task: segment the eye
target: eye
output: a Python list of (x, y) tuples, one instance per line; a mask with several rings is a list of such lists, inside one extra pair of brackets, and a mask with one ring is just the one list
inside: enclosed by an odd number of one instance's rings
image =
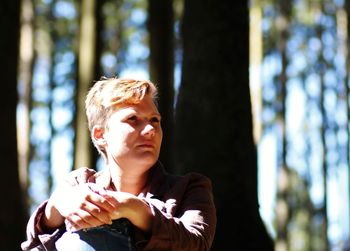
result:
[(156, 117), (152, 117), (150, 120), (151, 123), (156, 124), (160, 123), (160, 118)]
[(137, 120), (137, 116), (133, 115), (129, 117), (128, 116), (127, 121), (132, 122), (136, 122)]

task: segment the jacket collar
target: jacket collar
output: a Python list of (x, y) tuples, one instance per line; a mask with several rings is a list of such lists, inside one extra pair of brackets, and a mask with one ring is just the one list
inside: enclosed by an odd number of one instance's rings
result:
[[(147, 183), (145, 187), (138, 196), (142, 197), (151, 198), (157, 197), (156, 198), (162, 197), (169, 188), (169, 184), (166, 178), (167, 174), (164, 167), (162, 163), (158, 160), (153, 167), (149, 170), (149, 174)], [(98, 172), (94, 175), (96, 183), (100, 185), (105, 189), (114, 190), (112, 186), (112, 180), (109, 168), (106, 168)]]

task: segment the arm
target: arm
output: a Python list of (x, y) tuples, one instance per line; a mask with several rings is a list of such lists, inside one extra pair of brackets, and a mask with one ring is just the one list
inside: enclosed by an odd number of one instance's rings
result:
[(63, 234), (64, 230), (63, 228), (59, 228), (51, 233), (45, 233), (40, 225), (41, 219), (45, 209), (47, 202), (48, 201), (44, 201), (43, 203), (39, 205), (37, 209), (34, 211), (29, 220), (27, 226), (27, 239), (21, 245), (22, 250), (28, 251), (31, 250), (54, 250), (54, 240), (58, 238)]
[(186, 250), (190, 251), (199, 250), (210, 250), (214, 238), (216, 226), (216, 212), (213, 200), (212, 189), (210, 180), (202, 175), (194, 174), (189, 174), (183, 179), (177, 182), (165, 196), (165, 201), (164, 205), (160, 205), (159, 200), (153, 199), (147, 199), (151, 207), (153, 215), (151, 237), (144, 250)]
[(42, 224), (47, 229), (55, 229), (60, 227), (66, 219), (73, 230), (79, 230), (85, 228), (89, 228), (105, 224), (111, 224), (111, 218), (110, 216), (115, 209), (113, 205), (100, 195), (91, 190), (90, 186), (95, 184), (80, 184), (75, 186), (63, 185), (57, 188), (50, 198), (45, 209), (45, 212), (42, 219)]
[(95, 226), (111, 222), (110, 214), (114, 210), (113, 206), (105, 199), (101, 196), (93, 192), (86, 183), (93, 175), (95, 171), (85, 168), (80, 168), (70, 173), (66, 181), (58, 187), (48, 200), (41, 204), (33, 214), (27, 224), (27, 240), (22, 243), (22, 250), (30, 250), (35, 247), (41, 250), (53, 250), (55, 241), (66, 231), (64, 220), (68, 220), (68, 225), (72, 226), (76, 229), (80, 229), (88, 227)]
[(114, 211), (110, 215), (111, 219), (116, 220), (114, 219), (125, 218), (129, 219), (132, 224), (145, 233), (149, 233), (152, 227), (152, 221), (153, 217), (151, 209), (147, 202), (140, 198), (132, 194), (125, 192), (121, 192), (101, 190), (96, 190), (94, 191), (104, 197), (107, 201), (113, 205)]
[(170, 198), (165, 202), (154, 199), (147, 199), (138, 197), (129, 193), (99, 190), (97, 186), (94, 192), (102, 196), (114, 206), (114, 210), (111, 216), (112, 219), (127, 218), (135, 226), (149, 237), (148, 243), (145, 250), (210, 250), (215, 231), (216, 223), (216, 216), (215, 207), (213, 201), (211, 184), (209, 179), (200, 175), (193, 174), (178, 182), (165, 196)]

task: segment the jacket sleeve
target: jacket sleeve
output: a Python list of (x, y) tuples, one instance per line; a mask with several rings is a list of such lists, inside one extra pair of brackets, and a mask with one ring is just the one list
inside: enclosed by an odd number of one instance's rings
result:
[[(41, 219), (45, 211), (48, 200), (46, 200), (38, 206), (31, 216), (27, 224), (26, 235), (27, 239), (21, 245), (22, 250), (26, 251), (33, 250), (46, 250), (48, 251), (55, 250), (55, 243), (57, 239), (59, 239), (66, 230), (64, 225), (50, 233), (44, 230), (41, 225)], [(90, 169), (83, 167), (85, 168), (80, 168), (69, 173), (64, 183), (73, 186), (82, 183), (86, 183), (89, 178), (96, 172)]]
[(211, 247), (214, 238), (216, 226), (216, 211), (213, 199), (211, 181), (206, 177), (195, 173), (191, 173), (186, 178), (179, 180), (166, 196), (165, 201), (163, 204), (158, 201), (153, 199), (147, 200), (154, 216), (151, 236), (144, 250), (156, 250), (209, 251)]
[(28, 222), (26, 231), (27, 235), (27, 240), (22, 243), (21, 246), (22, 250), (26, 251), (31, 250), (54, 250), (55, 246), (55, 242), (65, 231), (64, 227), (55, 230), (51, 233), (45, 233), (40, 224), (47, 202), (47, 200), (40, 204), (39, 206), (33, 213), (30, 218)]

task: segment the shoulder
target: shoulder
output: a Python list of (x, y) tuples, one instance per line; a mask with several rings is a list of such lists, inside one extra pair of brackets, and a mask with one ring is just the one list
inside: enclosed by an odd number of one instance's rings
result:
[(207, 182), (211, 183), (211, 181), (209, 177), (203, 174), (196, 172), (191, 172), (186, 174), (185, 173), (184, 177), (187, 178), (191, 180)]
[(72, 171), (66, 176), (65, 181), (71, 185), (76, 185), (89, 182), (95, 182), (95, 179), (96, 171), (92, 169), (85, 167), (81, 167), (77, 169)]
[(210, 178), (203, 174), (196, 172), (191, 172), (189, 173), (184, 175), (183, 178), (183, 179), (188, 180), (188, 186), (193, 187), (199, 188), (212, 191), (212, 183)]
[(176, 183), (181, 182), (179, 183), (183, 183), (198, 184), (204, 184), (210, 186), (211, 186), (211, 182), (210, 178), (203, 174), (196, 172), (191, 172), (181, 175), (169, 175), (168, 173), (168, 176), (172, 176), (169, 179)]
[(159, 196), (172, 195), (178, 195), (187, 193), (193, 190), (210, 192), (211, 194), (212, 187), (210, 178), (198, 172), (190, 172), (183, 174), (176, 174), (167, 172), (161, 163), (154, 167), (152, 176), (150, 184), (151, 184), (150, 191), (153, 195)]
[(194, 192), (195, 191), (199, 191), (209, 193), (213, 192), (212, 191), (212, 184), (211, 179), (203, 174), (196, 172), (190, 172), (183, 175), (180, 175), (166, 174), (166, 179), (168, 183), (168, 192), (173, 193), (189, 193), (190, 191)]

